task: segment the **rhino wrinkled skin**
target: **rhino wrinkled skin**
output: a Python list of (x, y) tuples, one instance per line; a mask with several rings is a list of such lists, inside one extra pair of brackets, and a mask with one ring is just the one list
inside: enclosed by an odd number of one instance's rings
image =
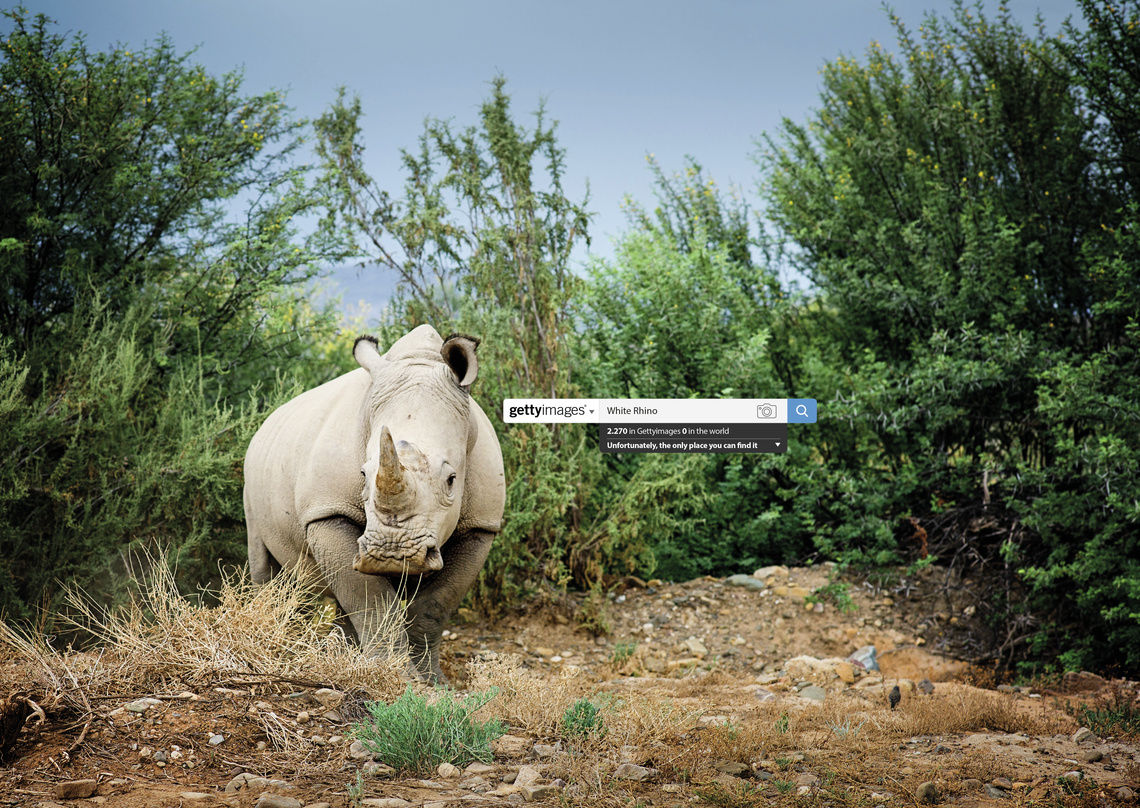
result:
[(422, 324), (381, 354), (373, 337), (358, 338), (352, 353), (361, 367), (293, 399), (272, 413), (255, 435), (246, 453), (244, 498), (251, 577), (256, 584), (263, 584), (283, 568), (315, 569), (326, 593), (334, 596), (366, 653), (378, 653), (386, 640), (377, 629), (379, 616), (406, 600), (406, 636), (397, 637), (397, 650), (408, 649), (419, 677), (442, 682), (438, 647), (442, 630), (482, 568), (502, 518), (505, 490), (501, 448), (489, 419), (468, 392), (478, 370), (473, 339), (458, 334), (444, 341), (432, 327)]

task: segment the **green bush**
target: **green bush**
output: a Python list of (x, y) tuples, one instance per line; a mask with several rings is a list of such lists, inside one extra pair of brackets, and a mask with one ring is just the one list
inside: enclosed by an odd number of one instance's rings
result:
[(505, 734), (504, 726), (497, 719), (478, 721), (472, 716), (497, 695), (497, 691), (471, 694), (460, 698), (446, 688), (437, 688), (431, 698), (417, 695), (410, 684), (402, 696), (390, 705), (380, 702), (366, 704), (372, 719), (353, 726), (352, 732), (376, 759), (400, 771), (422, 774), (430, 772), (444, 762), (463, 767), (472, 762), (490, 763), (492, 759), (491, 742)]
[(572, 741), (584, 741), (590, 738), (600, 738), (604, 736), (606, 731), (603, 719), (602, 708), (588, 699), (580, 698), (567, 708), (561, 720), (563, 736)]

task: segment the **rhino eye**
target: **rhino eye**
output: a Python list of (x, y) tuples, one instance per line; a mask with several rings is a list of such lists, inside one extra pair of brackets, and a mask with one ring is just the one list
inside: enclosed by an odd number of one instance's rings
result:
[(447, 479), (447, 484), (449, 492), (453, 487), (457, 477), (456, 473), (451, 473)]

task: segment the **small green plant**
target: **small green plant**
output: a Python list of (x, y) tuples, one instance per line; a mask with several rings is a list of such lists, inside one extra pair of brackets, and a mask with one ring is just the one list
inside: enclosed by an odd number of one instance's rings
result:
[(588, 699), (580, 698), (571, 705), (565, 712), (562, 718), (562, 728), (564, 736), (569, 739), (582, 741), (592, 737), (604, 737), (606, 730), (603, 723), (601, 707)]
[(784, 794), (790, 793), (794, 787), (795, 789), (796, 783), (794, 780), (777, 780), (772, 781), (779, 793)]
[(348, 798), (348, 803), (351, 808), (359, 808), (363, 805), (364, 791), (364, 780), (362, 771), (357, 770), (355, 783), (347, 785), (346, 789)]
[(492, 759), (491, 742), (504, 734), (505, 729), (498, 719), (481, 722), (474, 719), (473, 715), (499, 693), (496, 687), (485, 693), (474, 693), (460, 698), (447, 688), (437, 688), (432, 699), (417, 695), (410, 684), (402, 696), (391, 704), (373, 702), (366, 705), (372, 719), (353, 726), (352, 733), (377, 759), (398, 770), (416, 773), (427, 773), (445, 761), (461, 767), (475, 761), (489, 763)]
[(1133, 703), (1127, 694), (1118, 689), (1113, 692), (1111, 700), (1099, 699), (1095, 705), (1079, 704), (1075, 707), (1066, 701), (1065, 711), (1098, 735), (1105, 736), (1109, 735), (1124, 736), (1140, 735), (1140, 710)]
[(787, 733), (789, 728), (789, 718), (787, 713), (783, 713), (775, 724), (775, 728), (778, 733), (783, 734)]
[(749, 782), (742, 782), (737, 785), (732, 786), (716, 783), (699, 790), (697, 794), (701, 801), (723, 808), (760, 808), (767, 805), (769, 801), (764, 797), (763, 789)]
[(829, 721), (827, 724), (829, 729), (839, 738), (845, 738), (849, 736), (853, 739), (857, 738), (860, 730), (866, 722), (867, 718), (853, 726), (851, 716), (846, 716), (842, 723)]
[(611, 663), (615, 665), (621, 665), (632, 658), (637, 649), (637, 643), (633, 642), (620, 642), (615, 644), (614, 648), (611, 655)]
[(587, 592), (578, 609), (577, 615), (580, 626), (595, 635), (602, 636), (609, 635), (612, 631), (609, 603), (606, 594), (599, 585), (595, 585)]
[(850, 596), (850, 583), (833, 582), (824, 586), (818, 587), (813, 592), (805, 598), (805, 602), (812, 603), (821, 603), (825, 601), (830, 601), (843, 613), (850, 613), (859, 609)]

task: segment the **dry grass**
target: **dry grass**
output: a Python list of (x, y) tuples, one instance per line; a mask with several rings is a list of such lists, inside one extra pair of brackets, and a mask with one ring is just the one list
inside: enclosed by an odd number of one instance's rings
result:
[[(181, 596), (176, 586), (174, 570), (160, 559), (143, 559), (149, 573), (136, 578), (137, 590), (128, 606), (111, 612), (93, 603), (77, 590), (67, 593), (74, 622), (104, 643), (99, 652), (75, 653), (53, 649), (39, 634), (26, 634), (0, 622), (0, 641), (8, 655), (21, 660), (22, 689), (36, 693), (45, 708), (91, 719), (93, 702), (106, 698), (128, 698), (221, 686), (279, 685), (327, 686), (376, 699), (395, 697), (402, 689), (408, 660), (391, 649), (388, 655), (367, 658), (332, 622), (329, 610), (321, 610), (308, 580), (297, 574), (282, 574), (259, 588), (238, 573), (225, 576), (213, 607)], [(280, 728), (266, 724), (264, 730), (272, 738), (281, 734)], [(394, 627), (401, 615), (387, 617)]]

